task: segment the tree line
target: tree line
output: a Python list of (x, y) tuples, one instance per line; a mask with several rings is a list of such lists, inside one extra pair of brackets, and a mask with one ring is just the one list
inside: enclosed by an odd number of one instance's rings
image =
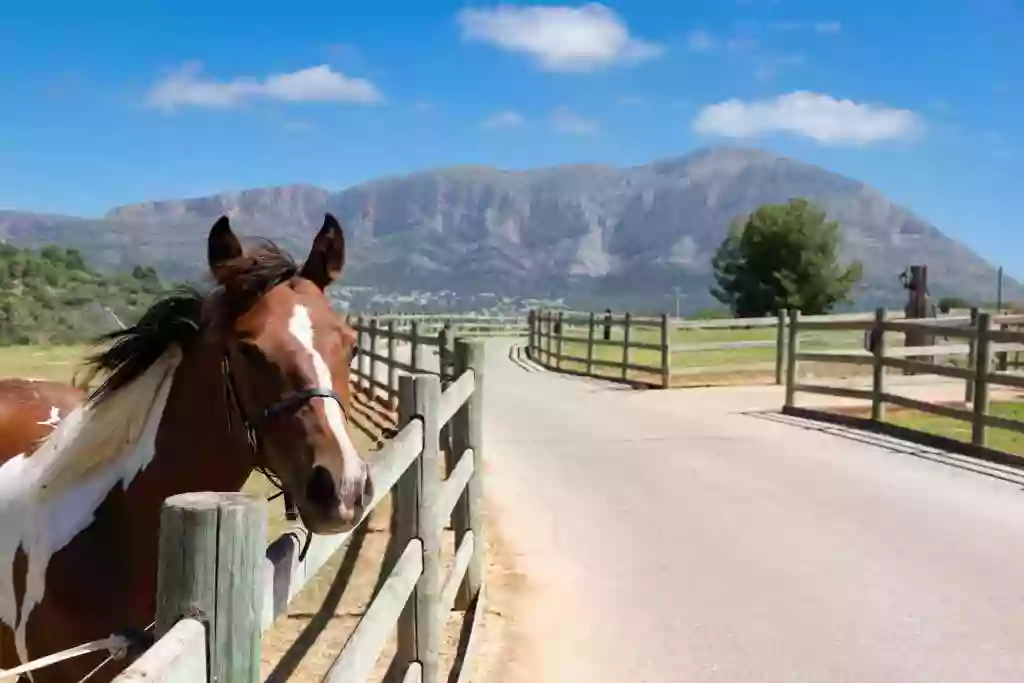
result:
[(65, 344), (86, 342), (117, 326), (111, 312), (126, 324), (134, 323), (159, 295), (170, 287), (161, 282), (153, 267), (137, 265), (129, 272), (114, 274), (102, 274), (92, 269), (77, 250), (50, 245), (36, 250), (0, 244), (0, 345), (32, 344)]

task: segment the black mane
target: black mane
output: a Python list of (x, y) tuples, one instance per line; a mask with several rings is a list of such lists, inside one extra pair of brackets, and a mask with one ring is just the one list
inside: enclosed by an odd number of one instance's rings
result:
[(242, 255), (217, 266), (216, 274), (220, 284), (206, 294), (191, 286), (179, 287), (158, 299), (134, 326), (102, 335), (94, 341), (98, 344), (113, 342), (107, 349), (86, 358), (87, 367), (107, 373), (106, 379), (90, 394), (89, 401), (97, 402), (129, 384), (143, 374), (173, 345), (178, 345), (186, 353), (203, 331), (214, 325), (229, 324), (255, 304), (257, 300), (274, 287), (295, 277), (299, 268), (288, 254), (269, 241), (263, 240), (259, 245)]

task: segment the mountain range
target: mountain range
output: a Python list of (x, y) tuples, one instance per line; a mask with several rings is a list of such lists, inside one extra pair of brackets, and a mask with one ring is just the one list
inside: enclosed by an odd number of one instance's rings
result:
[[(663, 309), (677, 287), (689, 308), (709, 304), (710, 259), (731, 223), (763, 205), (802, 196), (820, 203), (842, 227), (842, 259), (862, 261), (865, 275), (855, 292), (859, 307), (898, 303), (906, 298), (897, 277), (910, 264), (927, 263), (932, 295), (953, 294), (978, 301), (995, 299), (996, 269), (965, 246), (865, 184), (801, 161), (758, 149), (715, 147), (634, 167), (573, 165), (518, 171), (479, 166), (456, 166), (379, 179), (335, 192), (307, 185), (252, 189), (198, 198), (155, 201), (116, 207), (99, 219), (0, 211), (0, 239), (21, 247), (54, 243), (79, 249), (90, 263), (109, 270), (151, 263), (163, 277), (193, 278), (205, 272), (205, 235), (217, 216), (228, 214), (239, 233), (271, 238), (302, 259), (327, 210), (335, 214), (345, 227), (348, 249), (345, 282), (394, 291), (492, 292), (504, 295), (562, 297), (582, 305)], [(1024, 297), (1021, 284), (1006, 277), (1003, 296), (1008, 300)]]

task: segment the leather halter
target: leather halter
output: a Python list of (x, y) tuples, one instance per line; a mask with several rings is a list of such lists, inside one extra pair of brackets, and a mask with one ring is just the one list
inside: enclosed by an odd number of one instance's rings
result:
[(321, 387), (312, 387), (286, 395), (281, 399), (267, 407), (254, 419), (249, 418), (239, 399), (239, 395), (230, 366), (230, 362), (227, 352), (222, 357), (221, 367), (228, 400), (234, 407), (246, 432), (248, 441), (254, 453), (258, 455), (260, 451), (259, 444), (258, 430), (268, 421), (282, 414), (294, 412), (314, 398), (334, 399), (345, 416), (346, 411), (340, 396), (332, 389)]

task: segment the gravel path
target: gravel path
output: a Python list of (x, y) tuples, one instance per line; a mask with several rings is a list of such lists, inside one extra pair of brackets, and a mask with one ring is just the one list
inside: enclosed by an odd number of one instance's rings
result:
[[(503, 533), (529, 586), (513, 623), (516, 647), (502, 677), (513, 683), (541, 681), (640, 682), (817, 682), (912, 681), (972, 683), (1024, 680), (1024, 478), (987, 465), (968, 472), (961, 458), (879, 437), (747, 411), (779, 409), (783, 391), (775, 387), (641, 391), (541, 371), (529, 372), (510, 360), (508, 342), (493, 341), (489, 349), (485, 429), (488, 466), (487, 490)], [(931, 386), (910, 381), (907, 395), (929, 396), (963, 391), (959, 384)]]

